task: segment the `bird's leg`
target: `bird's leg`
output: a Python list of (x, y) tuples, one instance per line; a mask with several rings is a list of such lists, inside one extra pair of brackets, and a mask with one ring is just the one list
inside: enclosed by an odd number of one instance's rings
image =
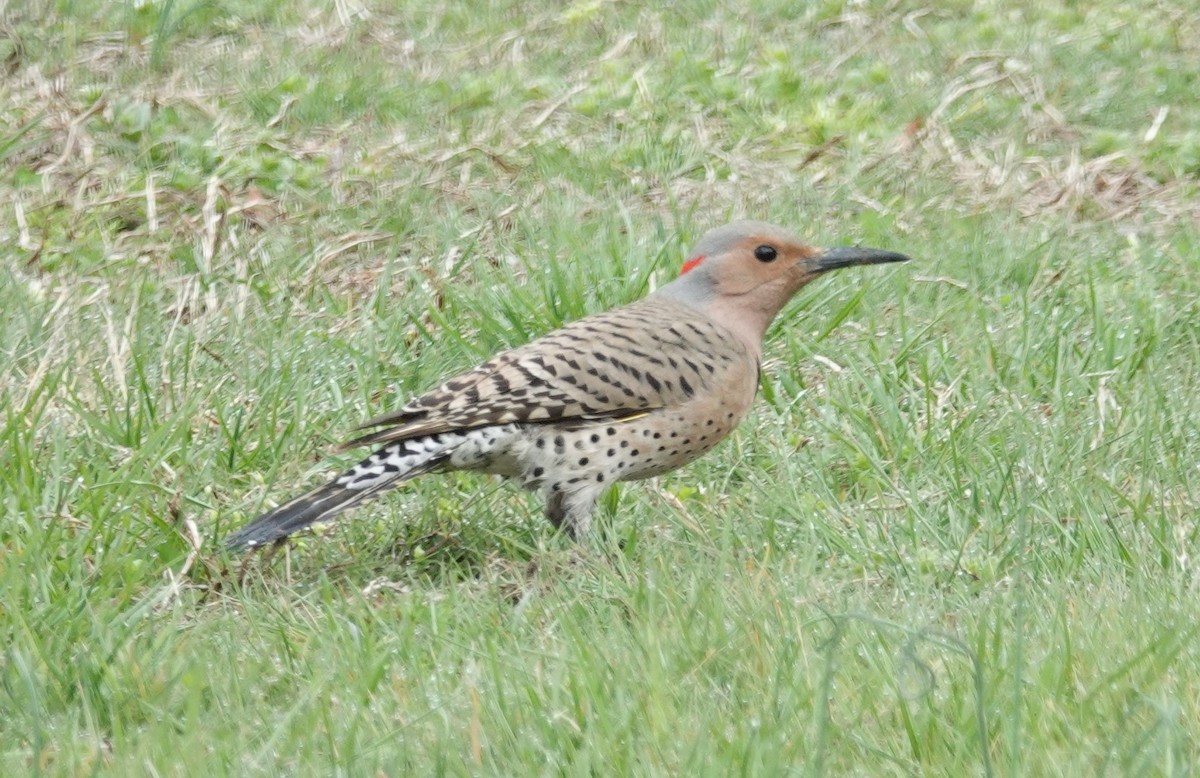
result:
[(580, 489), (573, 491), (567, 491), (559, 484), (551, 484), (546, 491), (546, 502), (545, 515), (555, 528), (565, 532), (572, 540), (579, 540), (586, 536), (590, 527), (591, 519), (599, 494), (596, 489)]

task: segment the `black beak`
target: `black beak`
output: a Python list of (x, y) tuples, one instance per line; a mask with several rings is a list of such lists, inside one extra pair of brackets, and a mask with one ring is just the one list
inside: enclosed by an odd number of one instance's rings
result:
[(824, 272), (845, 267), (909, 261), (909, 257), (899, 253), (864, 247), (834, 247), (811, 259), (814, 269), (818, 272)]

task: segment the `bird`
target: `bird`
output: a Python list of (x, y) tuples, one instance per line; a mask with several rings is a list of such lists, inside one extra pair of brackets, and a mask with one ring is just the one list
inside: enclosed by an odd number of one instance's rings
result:
[(677, 469), (705, 454), (730, 434), (750, 409), (760, 383), (763, 338), (770, 323), (798, 291), (827, 272), (847, 267), (908, 261), (905, 254), (856, 246), (817, 248), (787, 230), (766, 222), (744, 220), (710, 230), (695, 245), (677, 277), (635, 302), (576, 320), (522, 346), (512, 348), (357, 428), (362, 434), (340, 448), (375, 447), (370, 455), (332, 480), (257, 517), (225, 539), (227, 550), (246, 550), (278, 542), (315, 523), (326, 522), (352, 507), (422, 474), (460, 470), (482, 472), (514, 480), (545, 498), (545, 516), (554, 527), (576, 540), (587, 537), (598, 498), (616, 482), (645, 479)]

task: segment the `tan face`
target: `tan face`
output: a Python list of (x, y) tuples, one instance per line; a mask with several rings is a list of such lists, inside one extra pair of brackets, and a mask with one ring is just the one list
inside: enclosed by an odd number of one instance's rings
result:
[(821, 274), (838, 268), (907, 260), (902, 254), (861, 247), (820, 248), (808, 245), (789, 232), (766, 222), (738, 221), (710, 231), (703, 236), (682, 268), (680, 277), (660, 288), (655, 294), (680, 301), (697, 309), (738, 336), (752, 353), (758, 354), (762, 336), (772, 320), (797, 291)]
[(690, 278), (693, 282), (703, 280), (703, 285), (718, 296), (790, 296), (815, 277), (831, 270), (853, 266), (905, 261), (909, 257), (893, 252), (857, 246), (830, 248), (821, 248), (808, 245), (787, 231), (765, 222), (741, 221), (708, 232), (696, 247), (692, 258), (684, 264), (681, 275), (696, 273)]
[(701, 269), (710, 278), (713, 290), (719, 295), (741, 296), (763, 287), (785, 294), (793, 292), (817, 274), (811, 263), (812, 258), (820, 255), (821, 250), (808, 245), (780, 230), (760, 230), (725, 236), (710, 247), (717, 250), (712, 256), (702, 253), (706, 248), (703, 242), (697, 249), (697, 253), (683, 265), (682, 274)]
[(791, 239), (780, 240), (777, 236), (761, 235), (750, 235), (736, 243), (718, 265), (714, 267), (717, 294), (739, 296), (763, 287), (772, 288), (784, 293), (793, 292), (815, 275), (808, 260), (819, 254), (819, 250)]

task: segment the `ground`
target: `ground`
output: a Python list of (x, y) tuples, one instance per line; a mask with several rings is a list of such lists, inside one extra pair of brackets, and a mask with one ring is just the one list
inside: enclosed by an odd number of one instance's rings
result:
[[(1200, 17), (1183, 2), (757, 2), (411, 2), (29, 0), (0, 4), (0, 493), (0, 774), (28, 774), (1189, 775), (1200, 758), (1200, 601), (1197, 584), (1200, 422)], [(584, 314), (634, 299), (673, 275), (699, 234), (736, 216), (773, 220), (823, 245), (859, 243), (911, 254), (909, 265), (842, 271), (803, 292), (769, 332), (760, 402), (733, 438), (701, 461), (654, 482), (626, 485), (606, 501), (597, 538), (578, 548), (553, 532), (530, 496), (482, 477), (425, 478), (268, 558), (224, 556), (218, 541), (233, 528), (354, 460), (334, 450), (356, 424), (494, 353)]]

